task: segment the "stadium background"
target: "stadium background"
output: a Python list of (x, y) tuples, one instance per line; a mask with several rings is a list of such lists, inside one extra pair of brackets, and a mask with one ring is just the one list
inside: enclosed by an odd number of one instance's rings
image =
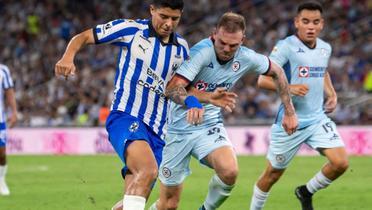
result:
[[(30, 130), (42, 132), (63, 127), (74, 131), (77, 127), (103, 127), (112, 97), (111, 92), (115, 69), (117, 48), (110, 46), (87, 47), (79, 53), (75, 60), (78, 71), (76, 76), (67, 81), (54, 77), (54, 65), (61, 56), (70, 38), (77, 33), (94, 26), (118, 18), (148, 18), (148, 1), (120, 0), (82, 0), (78, 1), (66, 0), (0, 0), (0, 62), (8, 65), (15, 83), (16, 97), (20, 113), (18, 126), (10, 135)], [(0, 209), (108, 209), (121, 195), (120, 177), (118, 173), (120, 163), (115, 156), (13, 156), (9, 156), (9, 169), (8, 180), (12, 194), (9, 198), (0, 198)], [(367, 130), (365, 137), (353, 137), (357, 143), (364, 138), (366, 150), (372, 151), (371, 140), (372, 110), (372, 67), (371, 63), (372, 41), (371, 27), (372, 23), (372, 0), (326, 0), (322, 1), (325, 11), (324, 15), (326, 25), (321, 37), (332, 44), (333, 50), (329, 71), (339, 98), (339, 104), (336, 111), (329, 116), (339, 125), (345, 125)], [(268, 55), (277, 40), (294, 33), (292, 21), (298, 1), (292, 0), (283, 1), (275, 0), (187, 0), (180, 25), (177, 30), (181, 34), (189, 41), (190, 46), (211, 33), (218, 18), (223, 12), (230, 11), (238, 12), (246, 17), (248, 27), (246, 35), (245, 45), (261, 53)], [(369, 197), (372, 190), (372, 163), (370, 157), (351, 157), (351, 168), (340, 181), (325, 192), (320, 192), (318, 196), (319, 209), (327, 210), (332, 209), (369, 209), (372, 203)], [(230, 126), (254, 126), (259, 125), (266, 127), (273, 122), (277, 108), (280, 102), (276, 94), (256, 89), (256, 76), (247, 75), (237, 83), (233, 90), (239, 94), (239, 107), (231, 114), (225, 114), (225, 122)], [(290, 209), (298, 208), (292, 192), (295, 186), (306, 181), (317, 171), (324, 161), (321, 157), (299, 157), (293, 163), (287, 173), (274, 189), (267, 205), (267, 210)], [(264, 157), (239, 157), (241, 171), (237, 186), (232, 197), (221, 209), (241, 209), (248, 206), (252, 186), (265, 164)], [(194, 173), (187, 181), (181, 204), (180, 210), (196, 209), (204, 197), (210, 172), (193, 162), (192, 166)], [(150, 200), (154, 200), (158, 192), (157, 185)], [(17, 147), (17, 138), (13, 138), (10, 145)], [(58, 148), (62, 142), (58, 141), (51, 146)], [(54, 152), (52, 154), (64, 154), (64, 152)], [(36, 139), (27, 139), (31, 142)]]

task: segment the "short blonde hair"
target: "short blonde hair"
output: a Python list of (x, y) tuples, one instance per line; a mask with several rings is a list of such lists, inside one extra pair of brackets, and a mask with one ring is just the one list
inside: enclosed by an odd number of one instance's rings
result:
[(245, 18), (241, 15), (233, 12), (227, 12), (223, 14), (219, 20), (217, 25), (217, 29), (221, 28), (222, 26), (227, 32), (231, 33), (234, 33), (240, 30), (244, 32), (243, 33), (245, 32), (246, 28)]

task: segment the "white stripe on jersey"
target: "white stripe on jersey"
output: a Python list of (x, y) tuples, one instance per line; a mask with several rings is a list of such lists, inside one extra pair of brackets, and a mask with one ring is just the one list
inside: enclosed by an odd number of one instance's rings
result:
[(10, 72), (7, 66), (0, 64), (0, 86), (1, 84), (0, 91), (0, 123), (4, 123), (6, 122), (6, 118), (5, 102), (5, 90), (11, 88), (14, 86), (13, 81), (10, 75)]

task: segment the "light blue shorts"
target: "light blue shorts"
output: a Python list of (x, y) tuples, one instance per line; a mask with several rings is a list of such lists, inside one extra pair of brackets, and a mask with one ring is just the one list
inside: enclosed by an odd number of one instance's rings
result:
[(300, 148), (300, 146), (304, 143), (316, 150), (323, 148), (331, 148), (344, 147), (344, 144), (338, 132), (337, 132), (335, 123), (328, 118), (327, 118), (317, 123), (309, 126), (302, 129), (298, 130), (293, 134), (289, 136), (281, 126), (274, 124), (271, 129), (271, 139), (268, 153), (267, 158), (270, 162), (273, 167), (277, 169), (285, 169), (293, 158), (297, 152)]
[(192, 131), (189, 133), (168, 133), (166, 137), (166, 144), (163, 150), (163, 159), (159, 171), (159, 178), (162, 183), (167, 186), (175, 186), (181, 184), (187, 176), (191, 174), (189, 166), (191, 155), (200, 161), (203, 165), (209, 166), (203, 160), (205, 157), (216, 149), (225, 146), (233, 147), (228, 137), (223, 124), (218, 124), (199, 131)]

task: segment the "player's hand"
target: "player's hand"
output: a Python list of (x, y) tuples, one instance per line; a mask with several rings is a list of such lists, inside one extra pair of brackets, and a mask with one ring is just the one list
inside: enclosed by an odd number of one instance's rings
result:
[(298, 125), (298, 121), (297, 116), (295, 113), (293, 113), (289, 115), (285, 113), (283, 117), (282, 125), (284, 129), (288, 135), (292, 135), (297, 129)]
[(325, 113), (329, 113), (333, 112), (336, 108), (337, 104), (337, 97), (335, 96), (331, 96), (333, 97), (329, 97), (327, 98), (325, 103), (324, 106)]
[(197, 125), (202, 123), (203, 122), (204, 108), (200, 109), (201, 108), (192, 108), (187, 110), (187, 122), (193, 125)]
[(16, 112), (14, 115), (12, 112), (11, 116), (7, 119), (7, 124), (9, 128), (13, 128), (16, 124), (18, 119), (17, 120), (17, 116)]
[(291, 94), (297, 96), (302, 96), (302, 97), (306, 95), (307, 94), (309, 89), (308, 85), (304, 84), (291, 84), (293, 85), (289, 85), (290, 93)]
[(55, 66), (55, 75), (58, 76), (64, 76), (66, 80), (70, 75), (74, 75), (75, 73), (76, 68), (73, 62), (74, 61), (69, 61), (62, 58), (62, 59), (57, 62)]
[(232, 112), (236, 105), (236, 98), (239, 96), (233, 92), (229, 92), (224, 88), (218, 87), (220, 88), (216, 88), (212, 94), (209, 100), (210, 103), (214, 105), (222, 108), (226, 111), (228, 112)]

